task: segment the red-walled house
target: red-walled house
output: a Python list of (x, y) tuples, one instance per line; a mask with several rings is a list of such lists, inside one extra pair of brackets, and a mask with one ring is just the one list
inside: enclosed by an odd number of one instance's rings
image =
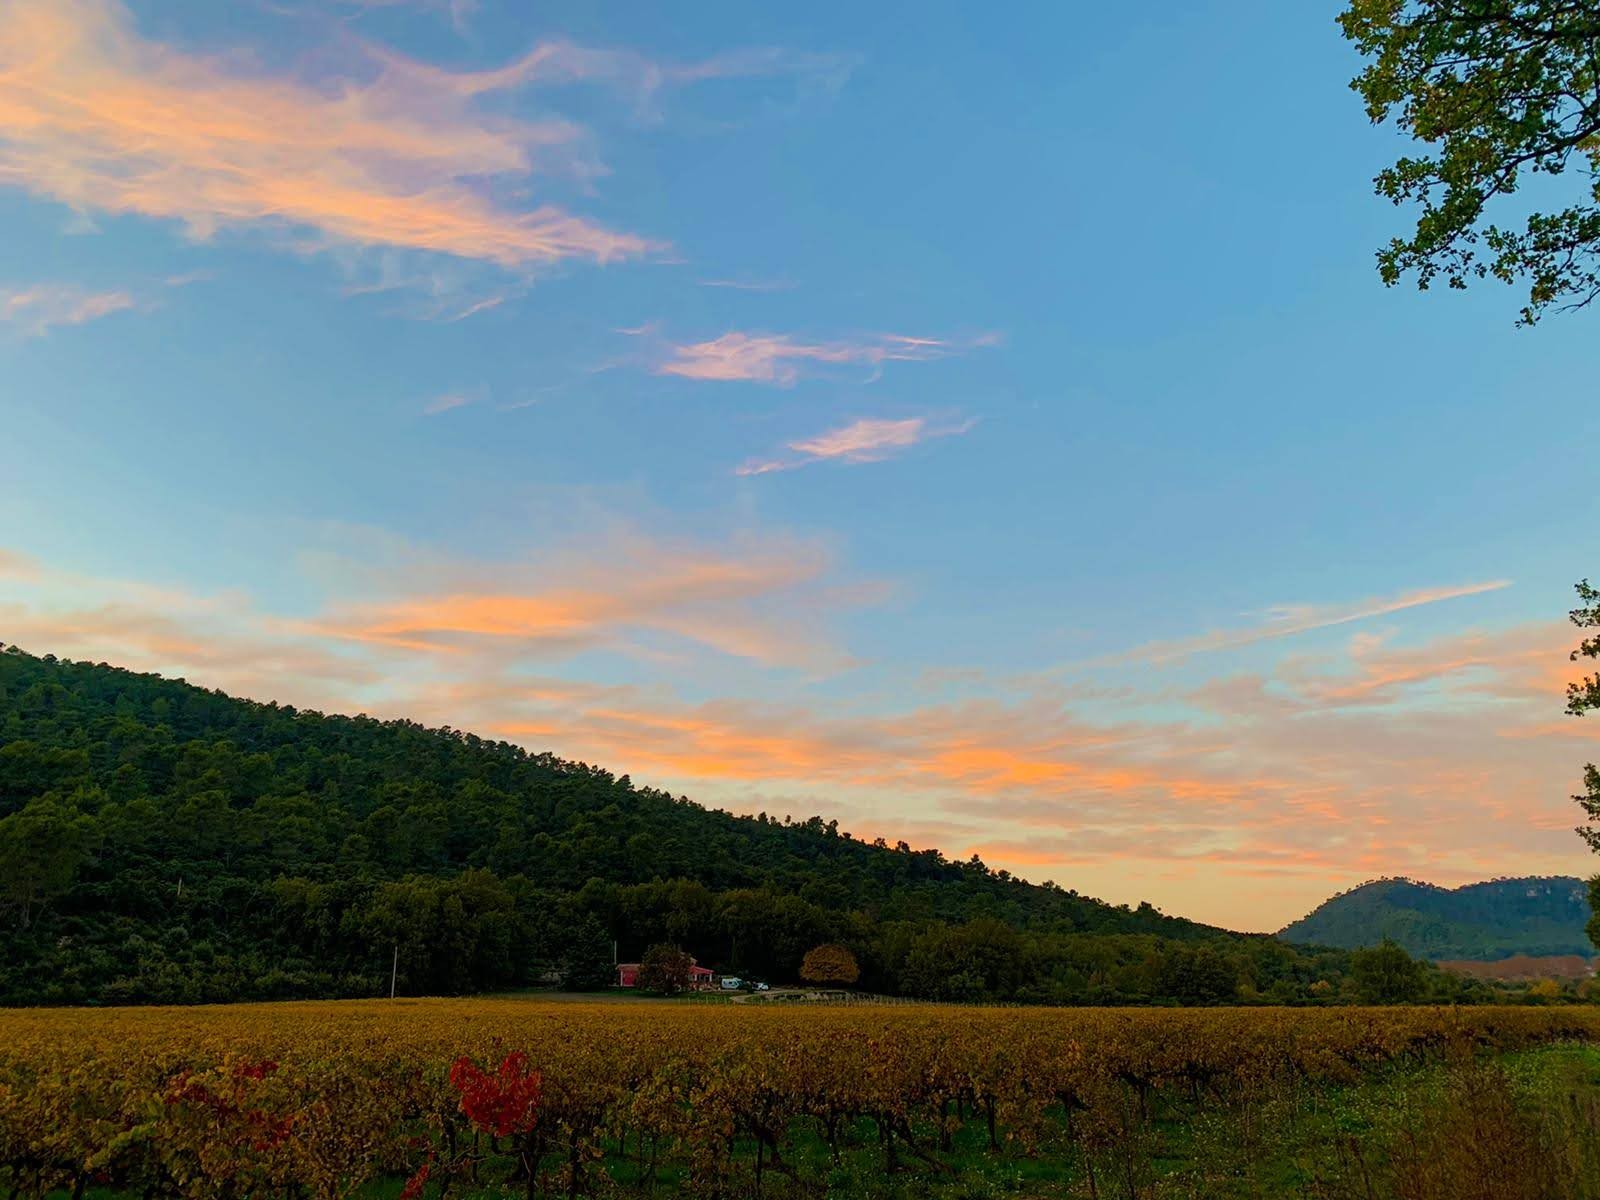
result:
[[(712, 970), (702, 967), (691, 961), (690, 974), (690, 989), (695, 990), (709, 990), (715, 987), (715, 974)], [(626, 963), (616, 965), (618, 987), (633, 988), (638, 986), (638, 979), (641, 963)]]

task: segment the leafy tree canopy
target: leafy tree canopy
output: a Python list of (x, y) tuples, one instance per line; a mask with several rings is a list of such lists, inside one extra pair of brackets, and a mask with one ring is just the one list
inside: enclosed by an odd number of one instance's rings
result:
[[(1576, 830), (1595, 852), (1600, 852), (1600, 769), (1592, 763), (1586, 765), (1583, 779), (1584, 791), (1573, 798), (1585, 813), (1585, 823)], [(1600, 706), (1600, 673), (1590, 673), (1568, 684), (1567, 712), (1580, 716)], [(1568, 614), (1573, 624), (1582, 630), (1600, 630), (1600, 592), (1586, 579), (1575, 585), (1580, 605)], [(1600, 946), (1600, 875), (1590, 881), (1591, 917), (1587, 926), (1591, 942)], [(1600, 634), (1588, 634), (1569, 657), (1575, 662), (1600, 659)]]
[(0, 820), (0, 897), (6, 908), (15, 913), (21, 928), (27, 928), (38, 905), (69, 888), (79, 867), (85, 862), (95, 835), (93, 823), (71, 803), (45, 797), (29, 801), (22, 809)]
[(1389, 120), (1428, 147), (1421, 155), (1403, 157), (1376, 176), (1376, 190), (1396, 204), (1419, 205), (1416, 228), (1378, 253), (1381, 276), (1391, 285), (1410, 273), (1424, 290), (1438, 278), (1459, 289), (1475, 278), (1490, 277), (1529, 288), (1520, 321), (1532, 325), (1549, 307), (1582, 307), (1600, 294), (1600, 7), (1592, 0), (1352, 0), (1339, 19), (1345, 36), (1371, 61), (1353, 83), (1374, 123)]
[(1365, 1004), (1395, 1004), (1415, 1001), (1423, 995), (1425, 981), (1421, 965), (1394, 942), (1386, 939), (1378, 946), (1355, 951), (1352, 957), (1351, 975), (1358, 994)]
[(663, 943), (659, 943), (648, 948), (641, 961), (637, 982), (639, 989), (663, 995), (675, 995), (688, 989), (691, 984), (694, 959), (679, 946)]

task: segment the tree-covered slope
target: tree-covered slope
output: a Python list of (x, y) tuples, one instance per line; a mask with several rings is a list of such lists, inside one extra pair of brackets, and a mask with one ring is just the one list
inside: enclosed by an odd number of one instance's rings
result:
[(1590, 913), (1586, 884), (1577, 878), (1557, 876), (1496, 880), (1449, 889), (1404, 879), (1376, 880), (1329, 899), (1306, 917), (1286, 927), (1278, 936), (1291, 942), (1354, 948), (1373, 945), (1388, 937), (1413, 954), (1433, 960), (1460, 959), (1491, 961), (1519, 954), (1533, 956), (1592, 954), (1594, 950), (1584, 930)]
[(1133, 912), (924, 850), (859, 841), (820, 818), (794, 823), (715, 811), (594, 768), (449, 729), (428, 729), (411, 722), (335, 716), (235, 698), (157, 676), (27, 655), (12, 648), (0, 656), (0, 818), (47, 794), (98, 817), (104, 839), (97, 865), (159, 870), (193, 889), (206, 877), (265, 878), (322, 870), (369, 872), (387, 879), (481, 867), (560, 891), (575, 891), (594, 878), (625, 885), (665, 878), (692, 879), (712, 889), (771, 885), (839, 907), (870, 908), (880, 914), (957, 919), (984, 913), (1016, 922), (1063, 919), (1086, 928), (1183, 935), (1198, 927), (1144, 906)]
[(853, 949), (869, 989), (937, 997), (1122, 1002), (1162, 997), (1219, 1002), (1253, 994), (1323, 998), (1344, 978), (1345, 958), (1217, 931), (1140, 906), (1118, 907), (930, 851), (858, 840), (819, 818), (796, 822), (718, 812), (591, 767), (452, 730), (262, 704), (111, 666), (62, 661), (9, 648), (0, 653), (0, 1002), (171, 1001), (372, 993), (386, 989), (395, 960), (403, 992), (458, 992), (519, 985), (558, 975), (571, 987), (606, 983), (614, 945), (625, 959), (660, 941), (680, 944), (714, 967), (775, 980), (793, 979), (807, 949), (835, 940)]

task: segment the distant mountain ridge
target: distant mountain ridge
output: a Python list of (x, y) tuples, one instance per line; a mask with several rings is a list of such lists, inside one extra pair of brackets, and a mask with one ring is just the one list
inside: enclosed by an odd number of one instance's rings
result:
[(1277, 937), (1295, 944), (1313, 943), (1354, 950), (1390, 938), (1415, 956), (1431, 959), (1494, 961), (1515, 956), (1594, 955), (1595, 949), (1585, 930), (1590, 914), (1587, 883), (1575, 877), (1554, 876), (1499, 879), (1449, 888), (1403, 878), (1379, 879), (1332, 897), (1307, 916), (1285, 927)]

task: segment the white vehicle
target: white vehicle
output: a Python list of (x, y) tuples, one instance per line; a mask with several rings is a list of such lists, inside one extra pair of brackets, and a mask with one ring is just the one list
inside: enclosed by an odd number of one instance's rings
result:
[(743, 981), (738, 977), (728, 976), (724, 976), (721, 981), (721, 987), (725, 990), (739, 990), (743, 985)]

